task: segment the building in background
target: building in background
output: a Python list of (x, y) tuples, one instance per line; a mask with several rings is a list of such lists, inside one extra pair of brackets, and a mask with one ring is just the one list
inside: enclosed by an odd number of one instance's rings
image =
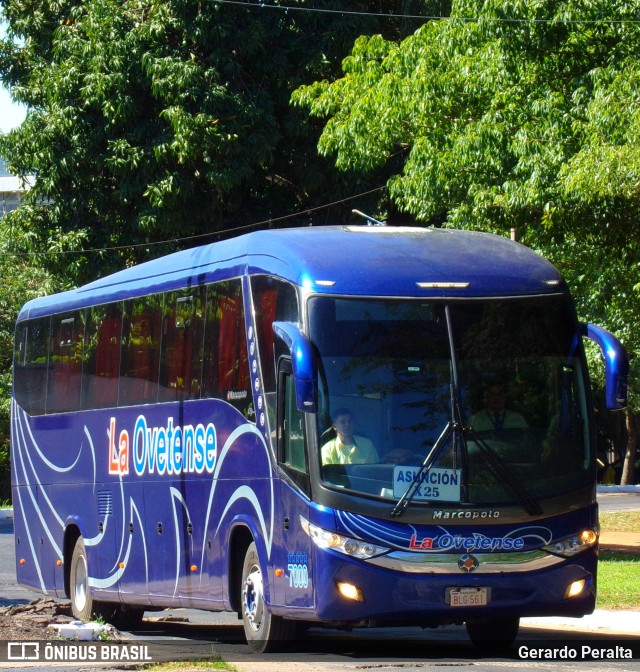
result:
[(17, 208), (23, 196), (31, 187), (34, 178), (29, 176), (23, 179), (14, 176), (9, 173), (4, 159), (0, 156), (0, 217), (7, 213)]

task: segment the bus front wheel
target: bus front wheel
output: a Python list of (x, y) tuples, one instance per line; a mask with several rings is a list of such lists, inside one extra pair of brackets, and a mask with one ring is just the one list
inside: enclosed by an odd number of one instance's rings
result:
[(73, 551), (70, 569), (70, 594), (72, 613), (77, 619), (85, 622), (89, 621), (96, 607), (90, 593), (89, 582), (88, 565), (85, 547), (82, 537), (78, 537)]
[(247, 550), (243, 566), (240, 601), (245, 635), (250, 649), (257, 653), (271, 652), (281, 650), (294, 635), (295, 629), (295, 623), (284, 619), (269, 612), (265, 604), (263, 575), (258, 556), (255, 542), (251, 542)]
[(467, 632), (469, 637), (475, 646), (482, 648), (506, 648), (512, 645), (517, 637), (519, 628), (519, 617), (509, 617), (492, 619), (470, 620), (465, 623)]

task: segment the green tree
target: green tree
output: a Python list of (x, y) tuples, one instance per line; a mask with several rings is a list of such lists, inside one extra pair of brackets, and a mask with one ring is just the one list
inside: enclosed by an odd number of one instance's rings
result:
[(2, 11), (12, 37), (0, 45), (0, 77), (10, 86), (13, 96), (30, 107), (23, 126), (0, 139), (0, 150), (16, 174), (37, 174), (37, 182), (29, 197), (27, 223), (39, 249), (57, 252), (72, 249), (104, 249), (125, 246), (116, 257), (107, 251), (78, 259), (71, 269), (62, 256), (51, 256), (57, 273), (79, 281), (152, 255), (170, 251), (170, 247), (150, 248), (146, 243), (211, 233), (302, 210), (361, 191), (378, 184), (376, 176), (337, 175), (331, 164), (314, 152), (319, 128), (289, 102), (292, 90), (304, 83), (337, 72), (356, 35), (384, 30), (391, 39), (416, 28), (416, 22), (371, 14), (423, 10), (431, 4), (423, 0), (396, 0), (386, 3), (364, 0), (351, 3), (349, 14), (341, 14), (339, 0), (318, 0), (313, 7), (330, 12), (309, 12), (303, 0), (293, 0), (290, 11), (284, 11), (279, 2), (240, 5), (219, 0), (6, 0)]
[(361, 36), (343, 65), (343, 76), (335, 81), (325, 79), (297, 89), (292, 100), (326, 122), (318, 145), (322, 155), (334, 157), (337, 166), (344, 170), (377, 171), (404, 157), (387, 184), (390, 197), (398, 209), (427, 224), (486, 230), (505, 234), (514, 227), (523, 242), (543, 253), (558, 266), (574, 289), (581, 317), (609, 327), (623, 338), (632, 358), (633, 380), (640, 371), (640, 335), (634, 327), (640, 307), (638, 220), (640, 188), (640, 87), (640, 14), (637, 3), (626, 0), (458, 0), (452, 3), (451, 19), (428, 23), (401, 42), (378, 36)]
[(9, 437), (14, 330), (16, 318), (21, 307), (29, 299), (54, 291), (57, 287), (48, 273), (42, 269), (38, 259), (21, 254), (18, 250), (22, 247), (22, 243), (18, 243), (23, 237), (22, 231), (8, 228), (6, 216), (0, 219), (0, 275), (2, 282), (0, 289), (0, 503), (10, 499)]

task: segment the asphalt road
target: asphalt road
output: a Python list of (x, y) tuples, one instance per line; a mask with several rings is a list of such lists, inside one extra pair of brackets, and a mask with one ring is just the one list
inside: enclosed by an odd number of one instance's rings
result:
[[(409, 672), (424, 672), (425, 668), (454, 666), (480, 672), (494, 672), (515, 668), (519, 670), (583, 670), (587, 668), (604, 672), (640, 671), (640, 660), (601, 660), (597, 661), (530, 659), (526, 652), (540, 648), (555, 647), (553, 651), (579, 651), (585, 646), (611, 651), (617, 646), (628, 646), (629, 637), (638, 642), (638, 636), (616, 634), (592, 628), (553, 626), (522, 626), (516, 646), (507, 657), (501, 654), (479, 652), (469, 641), (463, 626), (449, 626), (432, 630), (423, 630), (419, 628), (393, 629), (384, 628), (347, 632), (312, 628), (285, 653), (260, 656), (250, 653), (244, 641), (241, 626), (234, 614), (214, 614), (192, 610), (175, 609), (157, 613), (147, 613), (141, 629), (129, 634), (137, 641), (149, 643), (157, 649), (169, 645), (196, 657), (220, 656), (244, 672), (330, 672), (347, 669), (359, 670), (375, 668), (376, 672), (396, 671)], [(40, 596), (16, 585), (12, 520), (0, 520), (0, 605), (27, 602)], [(640, 493), (608, 493), (599, 497), (602, 512), (640, 508)], [(40, 669), (84, 670), (105, 668), (91, 668), (85, 665), (66, 664), (62, 666), (48, 665)], [(1, 669), (22, 669), (21, 665), (10, 668), (0, 662)], [(41, 668), (30, 666), (35, 671)]]
[(619, 493), (598, 493), (598, 499), (599, 507), (601, 512), (609, 512), (629, 510), (640, 510), (640, 490), (639, 492)]

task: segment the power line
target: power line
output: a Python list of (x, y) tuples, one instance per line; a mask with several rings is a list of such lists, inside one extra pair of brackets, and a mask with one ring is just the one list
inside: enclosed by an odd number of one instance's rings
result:
[(410, 14), (375, 12), (297, 6), (268, 4), (264, 2), (252, 2), (245, 0), (212, 0), (219, 4), (242, 6), (252, 9), (269, 9), (287, 12), (302, 12), (326, 14), (349, 15), (383, 18), (410, 19), (428, 21), (436, 20), (443, 21), (478, 22), (482, 21), (502, 23), (535, 23), (572, 24), (640, 24), (640, 19), (574, 19), (544, 18), (519, 18), (478, 16), (474, 17)]
[(63, 250), (56, 252), (49, 251), (41, 252), (0, 252), (4, 256), (24, 257), (43, 256), (65, 256), (75, 254), (86, 254), (109, 251), (155, 247), (155, 246), (189, 242), (205, 238), (231, 234), (235, 235), (309, 214), (369, 195), (386, 189), (386, 184), (370, 190), (321, 205), (307, 208), (296, 212), (274, 218), (270, 218), (250, 224), (223, 230), (179, 238), (168, 239), (160, 241), (105, 247), (76, 250)]
[(274, 9), (284, 11), (296, 11), (314, 13), (365, 16), (387, 18), (396, 18), (425, 20), (446, 18), (439, 15), (433, 16), (405, 14), (398, 14), (378, 12), (369, 12), (363, 11), (319, 8), (285, 5), (273, 5), (262, 2), (250, 2), (242, 0), (212, 0), (216, 3), (243, 6), (261, 9)]

